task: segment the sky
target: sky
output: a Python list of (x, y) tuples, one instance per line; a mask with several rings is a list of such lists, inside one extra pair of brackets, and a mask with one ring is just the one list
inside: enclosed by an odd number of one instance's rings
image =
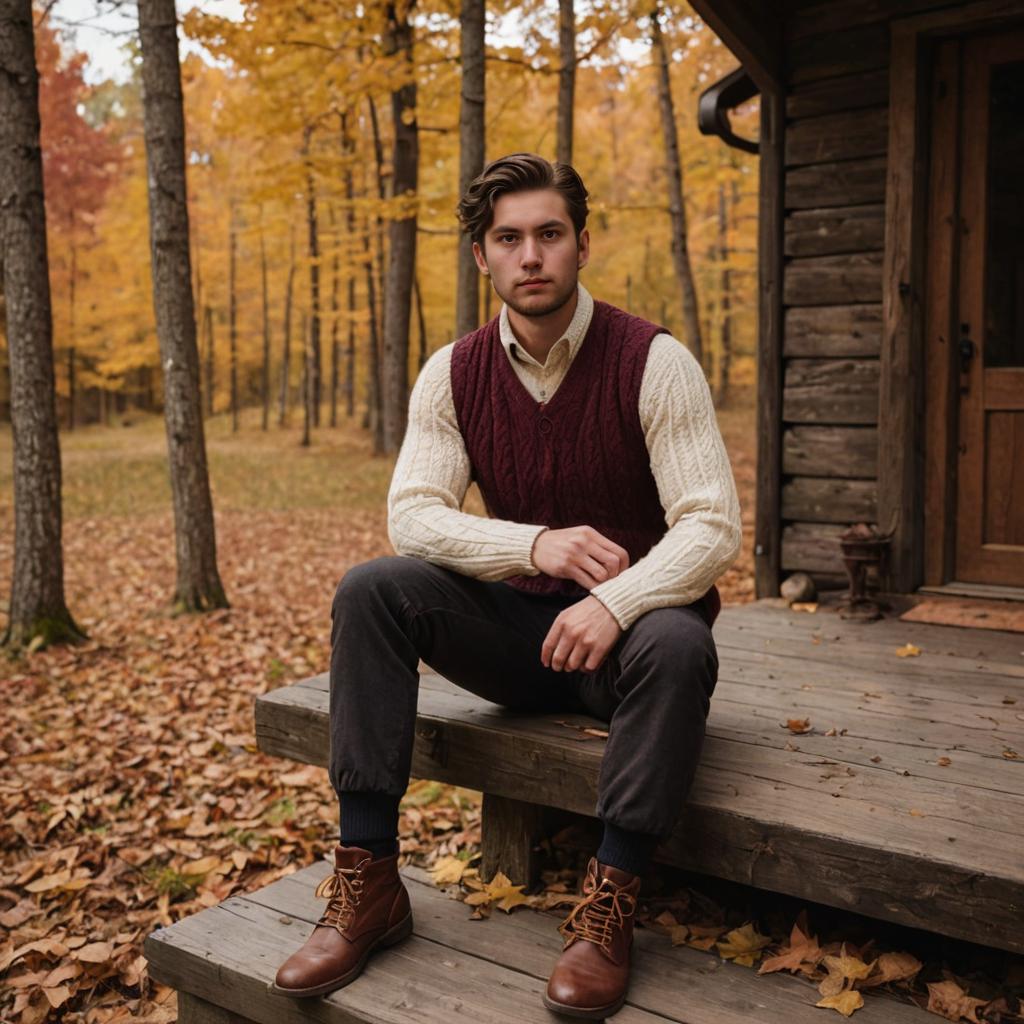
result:
[[(122, 47), (137, 29), (137, 9), (135, 0), (56, 0), (48, 15), (52, 24), (71, 35), (76, 49), (87, 54), (88, 64), (84, 73), (86, 82), (93, 84), (110, 79), (120, 82), (128, 78), (128, 65)], [(196, 9), (241, 21), (244, 7), (241, 0), (176, 0), (179, 19), (186, 11)], [(514, 15), (488, 25), (488, 41), (512, 43), (521, 41)], [(632, 42), (620, 39), (617, 45), (621, 56), (634, 61), (645, 56), (649, 44), (641, 41)], [(203, 54), (202, 47), (184, 37), (179, 29), (180, 52), (182, 57), (191, 52)]]
[[(107, 79), (122, 81), (128, 77), (127, 59), (121, 49), (137, 28), (137, 10), (134, 0), (56, 0), (49, 15), (53, 25), (67, 31), (73, 38), (76, 49), (87, 53), (89, 62), (84, 74), (86, 81), (94, 84)], [(178, 17), (195, 8), (225, 17), (241, 19), (243, 7), (240, 0), (177, 0)], [(183, 38), (179, 32), (182, 57), (189, 52), (199, 52), (199, 47)]]

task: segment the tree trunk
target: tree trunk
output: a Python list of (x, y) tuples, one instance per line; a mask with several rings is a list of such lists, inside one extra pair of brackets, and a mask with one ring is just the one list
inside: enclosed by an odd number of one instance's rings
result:
[(340, 306), (339, 302), (340, 284), (340, 241), (334, 204), (329, 207), (329, 220), (333, 237), (331, 305), (331, 365), (330, 388), (330, 427), (337, 427), (337, 415), (339, 380), (339, 316)]
[(416, 212), (416, 193), (418, 185), (418, 129), (416, 117), (417, 86), (413, 61), (413, 30), (410, 17), (415, 0), (401, 0), (386, 4), (388, 25), (385, 36), (385, 51), (397, 59), (402, 76), (391, 94), (394, 147), (393, 154), (393, 196), (405, 200), (405, 209), (394, 213), (389, 226), (389, 256), (385, 298), (386, 308), (382, 373), (383, 447), (386, 454), (396, 454), (404, 437), (407, 419), (409, 335), (412, 287), (415, 270), (417, 217)]
[(319, 246), (316, 194), (310, 159), (310, 144), (313, 130), (311, 125), (304, 130), (303, 155), (306, 167), (306, 199), (309, 255), (310, 261), (310, 326), (308, 342), (312, 359), (310, 385), (312, 400), (312, 426), (319, 427), (321, 395), (320, 290)]
[(366, 260), (365, 265), (369, 322), (369, 343), (367, 385), (367, 409), (364, 427), (370, 427), (373, 439), (373, 454), (378, 455), (383, 454), (383, 419), (381, 407), (381, 351), (380, 334), (378, 328), (378, 304), (376, 292), (376, 277), (373, 262), (371, 232), (368, 218), (364, 237)]
[(722, 295), (721, 302), (721, 312), (722, 316), (719, 361), (715, 398), (716, 405), (722, 406), (728, 401), (732, 355), (732, 315), (731, 300), (732, 276), (729, 262), (730, 252), (728, 245), (729, 218), (730, 208), (735, 209), (739, 201), (737, 184), (734, 180), (731, 184), (731, 202), (726, 204), (724, 185), (719, 187), (719, 205), (720, 257), (722, 261), (721, 282)]
[(76, 423), (76, 388), (75, 365), (76, 352), (75, 341), (75, 313), (77, 258), (77, 249), (74, 236), (74, 221), (72, 216), (70, 247), (69, 304), (69, 346), (67, 367), (68, 371), (68, 428), (69, 432), (74, 430)]
[(559, 163), (572, 164), (573, 149), (574, 98), (576, 69), (574, 0), (559, 0), (559, 39), (560, 61), (558, 92), (556, 158)]
[(269, 427), (270, 408), (271, 402), (270, 391), (271, 387), (270, 354), (271, 347), (270, 338), (268, 274), (264, 234), (261, 223), (260, 240), (263, 337), (262, 379), (261, 383), (263, 404), (262, 415), (262, 430), (267, 431)]
[[(485, 153), (485, 0), (462, 0), (461, 17), (461, 64), (459, 192), (464, 195), (471, 182), (483, 170)], [(462, 231), (459, 238), (457, 264), (456, 336), (460, 337), (476, 329), (479, 315), (479, 273), (472, 251), (472, 238)]]
[(204, 312), (204, 318), (206, 338), (206, 417), (212, 417), (214, 412), (215, 370), (214, 354), (215, 350), (215, 320), (212, 307), (206, 305)]
[(667, 48), (660, 27), (659, 8), (655, 5), (650, 16), (652, 35), (653, 58), (658, 70), (658, 92), (665, 149), (668, 196), (672, 229), (671, 248), (675, 273), (680, 292), (683, 320), (684, 341), (695, 358), (703, 364), (703, 349), (696, 294), (688, 250), (686, 217), (683, 196), (683, 179), (670, 79)]
[(232, 432), (237, 433), (239, 425), (237, 337), (237, 231), (235, 207), (233, 201), (230, 206), (229, 223), (229, 338), (230, 376), (230, 397)]
[(428, 349), (426, 327), (420, 283), (418, 273), (414, 277), (414, 294), (417, 316), (419, 348), (418, 359), (418, 367), (421, 371), (427, 359)]
[(368, 101), (374, 149), (378, 197), (382, 201), (375, 216), (376, 230), (376, 276), (374, 290), (378, 300), (370, 305), (376, 309), (377, 321), (377, 337), (372, 339), (374, 364), (368, 379), (367, 425), (373, 433), (373, 454), (384, 454), (384, 444), (382, 377), (383, 342), (386, 326), (386, 282), (385, 266), (386, 248), (384, 219), (381, 212), (387, 195), (384, 165), (384, 151), (375, 103), (372, 96), (368, 96)]
[(35, 64), (31, 0), (0, 0), (0, 179), (0, 263), (6, 308), (6, 334), (9, 354), (14, 470), (14, 557), (8, 627), (1, 643), (14, 649), (84, 639), (84, 635), (73, 620), (65, 604), (62, 543), (61, 466), (56, 409), (51, 300), (49, 284), (38, 100), (38, 72)]
[(290, 261), (286, 287), (283, 332), (283, 345), (279, 407), (278, 426), (284, 428), (288, 422), (290, 387), (290, 358), (294, 278), (296, 270), (296, 253), (294, 227), (290, 228)]
[(343, 150), (347, 158), (345, 171), (346, 217), (347, 236), (350, 255), (347, 286), (348, 336), (345, 391), (346, 399), (346, 416), (352, 418), (355, 412), (355, 369), (356, 339), (355, 324), (356, 302), (356, 273), (350, 257), (354, 250), (356, 227), (356, 216), (354, 206), (354, 179), (352, 163), (355, 157), (355, 141), (349, 136), (347, 115), (342, 114), (342, 128)]
[(313, 371), (312, 348), (310, 339), (311, 331), (311, 319), (304, 311), (302, 321), (303, 351), (303, 366), (302, 389), (304, 417), (303, 422), (303, 433), (300, 444), (304, 447), (309, 447), (311, 443), (312, 411), (313, 393)]
[(177, 574), (174, 604), (178, 610), (201, 610), (228, 605), (217, 568), (215, 531), (199, 393), (199, 368), (191, 279), (184, 150), (184, 124), (174, 0), (139, 0), (139, 17), (142, 63), (144, 128), (147, 162), (154, 309), (164, 377), (164, 406), (175, 523)]

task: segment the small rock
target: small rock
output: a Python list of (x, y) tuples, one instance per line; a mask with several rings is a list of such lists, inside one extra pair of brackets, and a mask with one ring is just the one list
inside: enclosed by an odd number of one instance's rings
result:
[(788, 577), (780, 586), (780, 595), (791, 604), (795, 602), (807, 602), (814, 601), (817, 597), (816, 587), (811, 577), (807, 573), (799, 572)]

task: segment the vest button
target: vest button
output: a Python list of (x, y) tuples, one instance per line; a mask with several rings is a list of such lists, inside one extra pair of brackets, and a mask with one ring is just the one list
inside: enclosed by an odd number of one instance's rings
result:
[(547, 434), (551, 432), (552, 426), (550, 419), (545, 418), (541, 418), (539, 424), (539, 429), (542, 433)]

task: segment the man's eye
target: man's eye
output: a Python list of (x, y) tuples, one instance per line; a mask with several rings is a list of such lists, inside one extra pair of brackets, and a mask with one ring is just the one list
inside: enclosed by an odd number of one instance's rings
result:
[(515, 241), (515, 236), (511, 234), (504, 234), (499, 237), (499, 241)]
[(550, 229), (546, 231), (545, 230), (544, 235), (548, 237), (558, 237), (559, 232), (555, 229)]

